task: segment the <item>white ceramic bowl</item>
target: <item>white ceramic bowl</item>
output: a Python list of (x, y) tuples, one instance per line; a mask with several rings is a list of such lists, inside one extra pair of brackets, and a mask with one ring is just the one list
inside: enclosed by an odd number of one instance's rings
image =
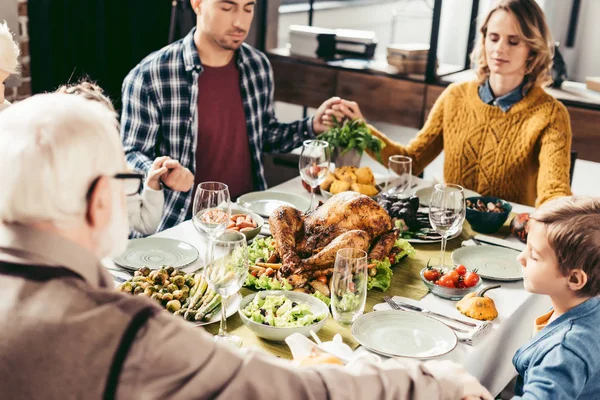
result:
[[(273, 341), (283, 341), (290, 335), (294, 333), (299, 333), (308, 337), (310, 336), (310, 331), (318, 332), (325, 324), (329, 316), (329, 308), (325, 303), (314, 296), (298, 292), (273, 290), (275, 291), (262, 291), (245, 296), (241, 301), (238, 312), (242, 321), (253, 333), (262, 338)], [(268, 325), (264, 325), (251, 320), (242, 311), (257, 295), (263, 298), (270, 295), (284, 295), (289, 299), (295, 302), (308, 304), (312, 312), (316, 314), (327, 314), (324, 319), (312, 325), (300, 327), (286, 328), (273, 327)]]
[(248, 241), (256, 237), (260, 233), (261, 229), (264, 224), (264, 219), (259, 215), (253, 212), (239, 209), (232, 207), (231, 210), (231, 216), (233, 217), (237, 215), (249, 215), (257, 225), (257, 227), (252, 229), (248, 231), (242, 232), (246, 237)]

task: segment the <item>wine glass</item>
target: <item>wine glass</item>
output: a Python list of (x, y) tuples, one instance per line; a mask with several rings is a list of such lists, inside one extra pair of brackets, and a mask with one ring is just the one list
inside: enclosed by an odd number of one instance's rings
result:
[(230, 196), (227, 184), (216, 182), (203, 182), (198, 185), (194, 199), (192, 220), (196, 229), (207, 236), (207, 248), (205, 254), (205, 265), (212, 261), (212, 250), (213, 246), (212, 239), (221, 233), (225, 231), (231, 214)]
[(331, 283), (331, 307), (333, 316), (335, 320), (342, 324), (350, 324), (364, 312), (367, 290), (367, 253), (362, 250), (351, 248), (345, 248), (337, 251)]
[(248, 271), (248, 250), (245, 235), (239, 232), (233, 231), (226, 231), (214, 238), (215, 247), (218, 252), (219, 257), (207, 264), (204, 270), (204, 277), (209, 287), (222, 297), (221, 306), (222, 314), (219, 332), (214, 338), (215, 341), (234, 345), (240, 347), (242, 343), (241, 338), (227, 333), (226, 316), (226, 304), (227, 298), (239, 291), (246, 279)]
[(400, 198), (401, 195), (409, 191), (411, 187), (412, 173), (412, 158), (405, 156), (397, 155), (389, 157), (388, 166), (388, 175), (386, 183), (385, 192), (395, 198)]
[(445, 253), (447, 238), (459, 232), (464, 222), (466, 212), (464, 191), (461, 186), (453, 184), (437, 184), (434, 188), (431, 196), (429, 208), (429, 220), (434, 230), (441, 235), (442, 239), (440, 261), (440, 267), (444, 269)]
[(303, 142), (303, 146), (299, 161), (299, 171), (302, 178), (311, 188), (311, 201), (310, 210), (316, 209), (316, 201), (315, 190), (324, 180), (329, 172), (330, 160), (330, 149), (329, 145), (326, 141), (318, 140), (307, 140)]

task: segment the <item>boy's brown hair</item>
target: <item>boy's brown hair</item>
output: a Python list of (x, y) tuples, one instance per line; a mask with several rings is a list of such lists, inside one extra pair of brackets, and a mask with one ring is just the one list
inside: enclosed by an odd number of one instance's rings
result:
[(595, 296), (600, 294), (600, 198), (580, 196), (558, 198), (546, 203), (531, 215), (531, 219), (544, 224), (548, 241), (556, 255), (560, 272), (566, 277), (573, 269), (582, 269), (587, 275), (587, 284), (576, 293), (582, 297)]
[(83, 80), (76, 84), (69, 84), (61, 86), (56, 90), (56, 93), (70, 94), (74, 94), (82, 96), (89, 100), (96, 101), (104, 105), (112, 111), (115, 112), (114, 106), (111, 101), (104, 93), (103, 89), (96, 84), (90, 81)]

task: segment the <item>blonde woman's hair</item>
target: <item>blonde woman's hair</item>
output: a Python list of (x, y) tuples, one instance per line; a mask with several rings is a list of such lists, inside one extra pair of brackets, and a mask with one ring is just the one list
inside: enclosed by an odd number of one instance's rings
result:
[(126, 166), (115, 113), (110, 111), (104, 106), (77, 96), (53, 93), (36, 95), (11, 106), (0, 114), (0, 169), (7, 172), (3, 178), (3, 188), (0, 192), (0, 223), (13, 223), (27, 225), (43, 222), (50, 222), (63, 229), (84, 222), (87, 206), (87, 193), (93, 181), (100, 176), (110, 176), (125, 170)]
[(105, 95), (103, 89), (95, 83), (87, 80), (83, 80), (75, 84), (69, 84), (60, 86), (56, 91), (56, 93), (73, 94), (81, 96), (89, 100), (95, 101), (101, 103), (113, 112), (116, 112), (112, 103), (109, 97)]
[(523, 91), (525, 92), (535, 85), (543, 87), (549, 85), (552, 81), (550, 72), (554, 53), (554, 43), (543, 12), (535, 0), (499, 0), (494, 5), (485, 18), (480, 29), (480, 37), (472, 54), (471, 58), (476, 66), (476, 71), (479, 83), (484, 83), (489, 76), (490, 72), (485, 53), (485, 43), (489, 21), (493, 13), (499, 10), (503, 10), (513, 16), (517, 23), (516, 28), (521, 38), (531, 50), (526, 63), (526, 67)]
[(587, 275), (587, 284), (576, 293), (580, 296), (595, 296), (600, 295), (600, 198), (581, 196), (572, 196), (557, 199), (544, 203), (536, 212), (531, 215), (531, 219), (544, 225), (547, 239), (556, 256), (560, 272), (566, 277), (573, 269), (582, 269)]
[(20, 49), (17, 43), (15, 42), (6, 22), (5, 20), (3, 23), (0, 23), (0, 70), (3, 70), (11, 74), (16, 74), (19, 70), (18, 58), (20, 54)]

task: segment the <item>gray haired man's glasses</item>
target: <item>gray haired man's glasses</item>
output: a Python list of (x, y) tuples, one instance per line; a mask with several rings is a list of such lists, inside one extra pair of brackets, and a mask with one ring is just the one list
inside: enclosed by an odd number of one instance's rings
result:
[[(144, 176), (142, 173), (136, 172), (129, 173), (119, 173), (112, 176), (111, 178), (121, 180), (123, 185), (123, 189), (126, 196), (132, 196), (138, 194), (143, 186)], [(90, 198), (101, 176), (98, 176), (91, 184), (86, 196), (86, 200)]]

